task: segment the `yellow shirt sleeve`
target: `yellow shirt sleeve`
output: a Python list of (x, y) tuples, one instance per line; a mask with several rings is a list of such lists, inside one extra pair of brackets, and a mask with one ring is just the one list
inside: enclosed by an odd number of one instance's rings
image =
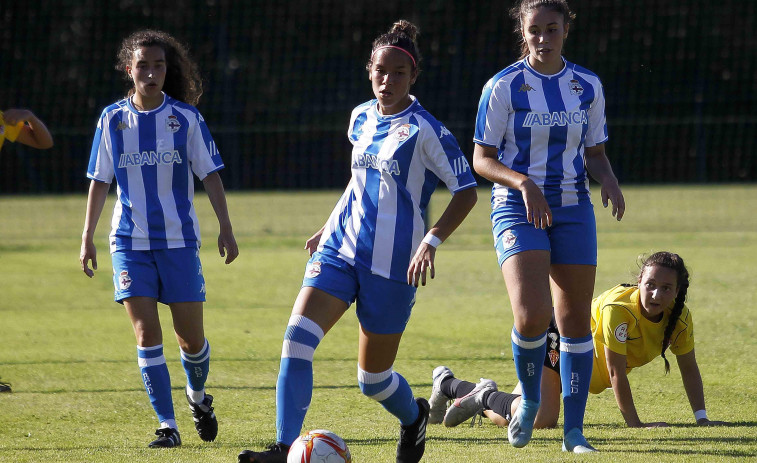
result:
[(5, 135), (7, 140), (13, 142), (17, 139), (18, 135), (24, 126), (24, 122), (20, 122), (13, 126), (5, 126)]
[(629, 331), (635, 327), (636, 321), (635, 317), (631, 314), (627, 308), (620, 304), (607, 304), (600, 309), (601, 320), (599, 326), (602, 328), (598, 334), (601, 336), (594, 338), (600, 343), (606, 346), (612, 351), (618, 354), (627, 355), (627, 347), (626, 342)]
[(11, 142), (15, 142), (20, 132), (25, 125), (23, 121), (11, 126), (6, 124), (2, 116), (2, 112), (0, 112), (0, 147), (2, 147), (2, 142), (6, 139)]

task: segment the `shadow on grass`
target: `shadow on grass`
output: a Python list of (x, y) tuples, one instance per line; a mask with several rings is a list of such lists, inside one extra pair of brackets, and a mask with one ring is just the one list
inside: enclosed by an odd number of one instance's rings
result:
[[(36, 365), (98, 364), (96, 363), (115, 364), (132, 364), (136, 362), (132, 357), (127, 359), (71, 359), (49, 360), (23, 361), (4, 361), (2, 365), (11, 366)], [(476, 361), (486, 361), (513, 360), (509, 357), (497, 356), (490, 356), (486, 357), (477, 357), (473, 358), (467, 357), (402, 357), (402, 361), (408, 362), (427, 361), (440, 365), (457, 361), (465, 362)], [(253, 363), (280, 362), (280, 357), (275, 357), (238, 358), (220, 357), (212, 357), (212, 363)], [(357, 351), (355, 351), (355, 355), (347, 357), (318, 357), (315, 363), (344, 362), (354, 362), (357, 358)], [(167, 359), (168, 363), (180, 361), (173, 359)]]

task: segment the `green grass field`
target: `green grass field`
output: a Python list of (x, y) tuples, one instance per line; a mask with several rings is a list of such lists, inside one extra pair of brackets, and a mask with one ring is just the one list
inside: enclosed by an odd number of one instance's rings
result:
[[(304, 240), (323, 224), (340, 192), (231, 193), (228, 199), (241, 255), (232, 265), (225, 267), (214, 246), (218, 227), (204, 193), (196, 197), (205, 243), (201, 254), (207, 283), (206, 332), (214, 350), (208, 389), (214, 396), (221, 429), (216, 443), (202, 443), (196, 435), (182, 392), (185, 382), (167, 308), (162, 308), (166, 355), (173, 380), (177, 418), (185, 445), (176, 450), (146, 449), (157, 424), (137, 372), (134, 335), (123, 308), (112, 301), (111, 266), (106, 244), (113, 198), (109, 200), (98, 228), (99, 270), (91, 281), (79, 269), (78, 256), (86, 196), (0, 197), (0, 380), (12, 382), (13, 393), (0, 394), (0, 462), (235, 462), (237, 453), (244, 448), (260, 448), (273, 440), (275, 415), (274, 390), (284, 329), (305, 268)], [(599, 263), (595, 294), (617, 283), (632, 281), (637, 272), (636, 257), (641, 253), (665, 249), (682, 254), (693, 273), (689, 299), (696, 325), (697, 352), (710, 418), (732, 422), (729, 427), (697, 428), (673, 360), (671, 374), (665, 377), (661, 359), (634, 371), (630, 377), (641, 420), (670, 422), (669, 429), (626, 429), (611, 391), (589, 396), (585, 434), (602, 453), (585, 457), (560, 452), (561, 430), (536, 431), (531, 444), (522, 450), (507, 446), (506, 432), (486, 422), (479, 428), (429, 426), (426, 462), (575, 461), (735, 461), (757, 459), (757, 222), (757, 185), (731, 186), (626, 187), (628, 214), (620, 224), (598, 205)], [(429, 397), (432, 368), (445, 363), (462, 379), (492, 378), (506, 391), (516, 383), (509, 338), (513, 318), (491, 243), (487, 189), (480, 189), (477, 209), (437, 254), (437, 278), (418, 292), (417, 302), (394, 368), (405, 376), (418, 396)], [(315, 356), (315, 394), (304, 428), (329, 428), (346, 439), (356, 462), (393, 462), (398, 430), (397, 421), (359, 391), (356, 380), (357, 321), (352, 309), (323, 341)], [(440, 213), (449, 196), (440, 190), (432, 204), (432, 215)]]

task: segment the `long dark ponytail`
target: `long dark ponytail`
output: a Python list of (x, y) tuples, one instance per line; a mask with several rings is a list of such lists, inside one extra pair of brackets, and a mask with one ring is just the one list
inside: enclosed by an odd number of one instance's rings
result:
[(682, 313), (687, 295), (690, 279), (689, 273), (682, 258), (677, 254), (670, 252), (658, 252), (651, 255), (642, 261), (641, 268), (640, 277), (646, 267), (659, 266), (671, 269), (675, 271), (677, 275), (677, 295), (667, 324), (664, 331), (664, 335), (661, 348), (661, 355), (665, 364), (665, 374), (668, 374), (670, 370), (670, 364), (666, 357), (665, 353), (670, 343), (670, 339), (678, 320)]

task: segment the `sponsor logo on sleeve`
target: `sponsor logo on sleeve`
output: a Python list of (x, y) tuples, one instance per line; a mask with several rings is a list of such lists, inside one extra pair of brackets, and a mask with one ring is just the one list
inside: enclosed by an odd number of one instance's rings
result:
[(455, 159), (452, 164), (454, 175), (458, 176), (462, 174), (470, 169), (469, 165), (465, 157), (462, 156)]
[(621, 343), (625, 343), (627, 339), (628, 333), (627, 334), (628, 328), (628, 324), (625, 322), (617, 326), (614, 331), (615, 338)]

